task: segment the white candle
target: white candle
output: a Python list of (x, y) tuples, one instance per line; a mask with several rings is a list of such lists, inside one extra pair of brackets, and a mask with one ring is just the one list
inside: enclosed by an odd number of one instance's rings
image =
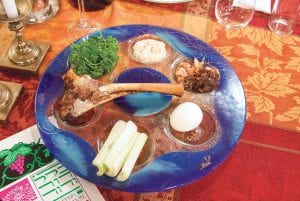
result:
[(18, 15), (18, 11), (16, 5), (15, 0), (2, 0), (5, 11), (8, 18), (16, 18)]

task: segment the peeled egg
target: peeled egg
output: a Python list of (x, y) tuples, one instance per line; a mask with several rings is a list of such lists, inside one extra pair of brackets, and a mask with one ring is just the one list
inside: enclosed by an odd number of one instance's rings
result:
[(187, 132), (192, 130), (198, 127), (200, 124), (203, 118), (203, 114), (201, 108), (196, 104), (192, 102), (186, 102), (179, 104), (173, 111), (170, 116), (170, 124), (173, 129), (180, 132)]

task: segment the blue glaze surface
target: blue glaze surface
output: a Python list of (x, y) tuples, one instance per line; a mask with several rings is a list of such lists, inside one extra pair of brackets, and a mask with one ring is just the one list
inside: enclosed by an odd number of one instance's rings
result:
[[(169, 104), (172, 99), (171, 95), (149, 92), (142, 92), (144, 93), (139, 93), (126, 96), (113, 100), (119, 107), (128, 113), (135, 116), (145, 116), (157, 113), (165, 109)], [(114, 82), (119, 83), (170, 83), (169, 79), (158, 71), (150, 68), (141, 67), (143, 68), (134, 68), (124, 71), (116, 78)]]
[(244, 92), (240, 82), (236, 74), (226, 60), (214, 49), (204, 42), (188, 34), (172, 29), (162, 27), (146, 25), (127, 25), (108, 28), (101, 31), (104, 37), (111, 35), (115, 37), (121, 42), (143, 34), (154, 34), (160, 37), (181, 54), (189, 58), (194, 58), (203, 59), (218, 68), (221, 75), (220, 83), (215, 92), (213, 103), (216, 118), (220, 127), (220, 139), (214, 146), (204, 151), (197, 151), (193, 152), (181, 151), (169, 153), (158, 157), (139, 171), (131, 175), (127, 181), (123, 182), (119, 182), (112, 178), (105, 176), (97, 177), (95, 168), (91, 163), (96, 154), (95, 150), (84, 140), (71, 132), (61, 130), (53, 125), (47, 118), (47, 110), (62, 93), (64, 85), (61, 77), (69, 68), (67, 60), (70, 47), (68, 47), (59, 54), (50, 65), (41, 79), (37, 90), (35, 104), (35, 115), (39, 131), (46, 145), (57, 160), (72, 172), (89, 181), (105, 187), (110, 188), (133, 192), (144, 192), (161, 191), (181, 186), (189, 183), (202, 177), (210, 172), (226, 159), (238, 141), (244, 128), (246, 109)]

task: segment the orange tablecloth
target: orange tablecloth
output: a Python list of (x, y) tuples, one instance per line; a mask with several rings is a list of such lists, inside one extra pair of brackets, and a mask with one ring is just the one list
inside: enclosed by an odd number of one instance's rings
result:
[[(115, 0), (112, 5), (101, 11), (87, 13), (89, 17), (97, 20), (105, 27), (128, 24), (151, 24), (169, 27), (181, 30), (191, 34), (205, 41), (218, 50), (230, 62), (240, 78), (245, 90), (247, 101), (247, 122), (242, 139), (228, 160), (214, 171), (202, 179), (194, 183), (178, 189), (159, 193), (134, 194), (99, 188), (107, 200), (292, 200), (300, 200), (300, 174), (299, 170), (300, 166), (300, 50), (300, 37), (296, 35), (280, 37), (272, 33), (265, 27), (259, 27), (252, 25), (240, 30), (225, 31), (215, 20), (209, 17), (212, 11), (211, 0), (201, 0), (172, 5), (163, 5), (143, 2), (138, 0), (127, 1)], [(79, 19), (78, 12), (65, 1), (61, 1), (61, 9), (56, 17), (44, 23), (27, 26), (24, 32), (26, 39), (51, 42), (52, 49), (47, 55), (39, 70), (41, 76), (49, 64), (62, 49), (71, 43), (67, 35), (66, 27), (71, 21)], [(0, 140), (34, 124), (33, 106), (35, 91), (40, 78), (20, 73), (0, 70), (0, 80), (11, 81), (22, 83), (25, 89), (11, 113), (7, 125), (0, 125)], [(13, 37), (5, 24), (0, 24), (0, 34), (1, 55)]]

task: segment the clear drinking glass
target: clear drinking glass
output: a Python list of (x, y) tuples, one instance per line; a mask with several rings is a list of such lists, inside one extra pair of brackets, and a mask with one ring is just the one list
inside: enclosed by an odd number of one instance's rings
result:
[(75, 40), (88, 34), (95, 31), (100, 29), (101, 26), (100, 25), (96, 20), (89, 19), (87, 18), (85, 9), (84, 0), (78, 0), (78, 7), (80, 15), (80, 17), (79, 21), (72, 22), (67, 28), (69, 37), (74, 40)]
[(287, 35), (292, 33), (296, 25), (297, 18), (300, 12), (300, 0), (275, 0), (271, 14), (269, 20), (269, 28), (275, 33), (279, 35)]
[(238, 29), (247, 26), (252, 19), (255, 11), (255, 5), (256, 1), (254, 0), (217, 0), (215, 6), (215, 15), (219, 23), (226, 29)]

